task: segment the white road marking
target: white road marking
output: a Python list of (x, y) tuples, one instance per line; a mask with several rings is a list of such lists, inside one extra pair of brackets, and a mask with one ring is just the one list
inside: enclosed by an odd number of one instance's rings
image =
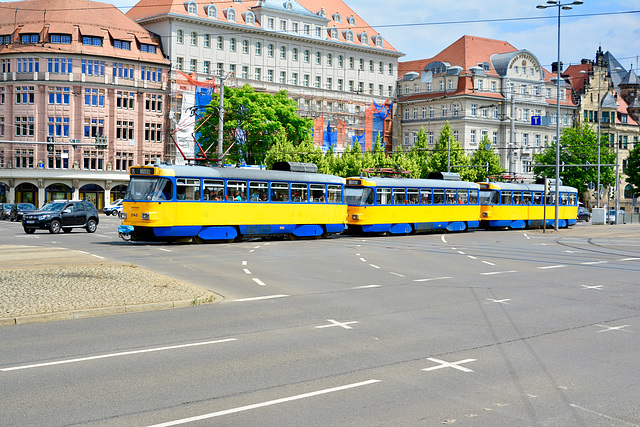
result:
[(259, 279), (257, 278), (252, 278), (252, 280), (256, 283), (261, 286), (266, 286), (266, 284)]
[(566, 265), (553, 265), (551, 266), (546, 266), (538, 267), (538, 269), (543, 269), (543, 270), (547, 269), (551, 269), (560, 268), (566, 267)]
[(354, 324), (359, 322), (357, 321), (343, 322), (339, 322), (335, 320), (331, 319), (327, 319), (327, 320), (332, 323), (328, 325), (315, 326), (316, 329), (332, 327), (337, 326), (341, 327), (344, 329), (354, 329), (350, 326), (347, 325), (351, 324)]
[(424, 282), (437, 280), (446, 279), (450, 279), (453, 277), (443, 276), (441, 277), (430, 278), (422, 279), (418, 279), (412, 280), (415, 282)]
[(499, 271), (489, 272), (479, 273), (482, 275), (494, 275), (511, 273), (515, 273), (518, 272), (514, 270), (511, 270), (507, 271)]
[(447, 243), (447, 242), (444, 235), (441, 235), (441, 239), (443, 243)]
[(307, 393), (292, 396), (249, 405), (192, 417), (149, 426), (150, 427), (168, 427), (212, 418), (250, 410), (265, 407), (320, 395), (349, 389), (359, 387), (376, 383), (382, 380), (371, 379), (366, 381), (325, 389)]
[(229, 342), (238, 340), (235, 338), (210, 341), (192, 343), (179, 345), (162, 347), (131, 351), (107, 354), (59, 361), (33, 364), (0, 369), (0, 370), (5, 372), (10, 371), (43, 367), (57, 365), (81, 362), (85, 361), (116, 357), (161, 351), (191, 347)]
[(526, 239), (530, 239), (530, 237), (525, 233), (523, 234)]
[(591, 262), (582, 262), (581, 265), (590, 265), (605, 264), (608, 262), (606, 261), (593, 261)]
[(604, 329), (597, 332), (605, 332), (614, 330), (618, 330), (623, 332), (627, 332), (631, 333), (633, 331), (624, 330), (624, 328), (631, 326), (629, 325), (624, 325), (615, 327), (611, 327), (604, 325), (596, 324), (596, 326), (602, 327), (607, 329)]
[(380, 285), (366, 285), (362, 286), (351, 288), (352, 289), (361, 289), (378, 288), (382, 286)]
[(423, 369), (421, 370), (426, 371), (431, 371), (439, 369), (448, 367), (456, 369), (465, 372), (473, 372), (473, 370), (458, 365), (478, 360), (476, 359), (467, 359), (452, 363), (437, 359), (433, 358), (428, 358), (426, 359), (441, 365)]
[(259, 297), (255, 297), (232, 300), (235, 302), (245, 302), (263, 300), (269, 299), (280, 298), (289, 297), (289, 295), (283, 294), (279, 294), (275, 295), (272, 295)]
[(168, 252), (172, 252), (172, 250), (167, 249), (163, 248), (159, 248), (157, 249), (163, 251)]
[(366, 259), (365, 259), (361, 257), (360, 256), (360, 260), (363, 262), (367, 262)]
[(376, 265), (372, 264), (368, 264), (372, 267), (378, 269), (380, 269), (380, 267)]
[(586, 285), (581, 285), (585, 291), (586, 290), (589, 289), (602, 290), (602, 289), (604, 285), (596, 285), (592, 286)]
[(252, 274), (251, 271), (246, 268), (243, 269), (243, 270), (245, 273), (246, 274), (250, 275)]
[(82, 250), (77, 250), (77, 252), (84, 254), (89, 254), (89, 252), (81, 251)]
[(110, 236), (109, 236), (101, 234), (95, 234), (96, 236), (106, 238), (112, 239), (114, 237)]
[(483, 261), (481, 262), (491, 266), (495, 266), (496, 264), (493, 263), (488, 261)]
[(247, 265), (247, 261), (245, 259), (243, 262), (242, 260), (242, 265), (245, 266)]
[(488, 298), (486, 298), (487, 301), (496, 302), (494, 303), (508, 304), (508, 301), (511, 301), (511, 299), (505, 299), (499, 300)]
[(457, 251), (459, 254), (464, 255), (465, 255), (465, 253), (461, 251)]
[(640, 260), (640, 258), (623, 258), (625, 259), (621, 259), (621, 261), (631, 261)]
[(249, 253), (251, 253), (255, 251), (256, 250), (253, 249), (249, 250)]
[(467, 255), (468, 258), (476, 260), (477, 258), (477, 257), (469, 255)]
[(395, 275), (399, 277), (405, 277), (405, 275), (398, 273), (393, 272), (389, 272), (390, 274)]
[(106, 259), (103, 257), (98, 255), (92, 254), (91, 254), (92, 256), (97, 258), (100, 259)]

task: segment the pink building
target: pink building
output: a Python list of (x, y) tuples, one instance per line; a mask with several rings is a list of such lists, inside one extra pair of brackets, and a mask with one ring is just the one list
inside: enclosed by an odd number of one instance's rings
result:
[(99, 208), (122, 195), (128, 181), (127, 168), (132, 165), (152, 163), (163, 158), (167, 127), (167, 85), (170, 63), (164, 58), (159, 40), (112, 5), (84, 0), (30, 0), (0, 4), (0, 202), (32, 202), (39, 206), (54, 198), (78, 198), (90, 200)]

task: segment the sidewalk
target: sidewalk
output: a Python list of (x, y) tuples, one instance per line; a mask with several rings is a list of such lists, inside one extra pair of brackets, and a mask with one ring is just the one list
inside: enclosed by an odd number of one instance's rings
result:
[(187, 306), (214, 301), (216, 296), (204, 289), (130, 265), (122, 265), (75, 251), (59, 248), (46, 248), (31, 246), (0, 246), (0, 326), (95, 316)]

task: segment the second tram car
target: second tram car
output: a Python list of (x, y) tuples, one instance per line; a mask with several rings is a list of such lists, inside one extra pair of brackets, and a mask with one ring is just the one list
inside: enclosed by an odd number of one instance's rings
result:
[(349, 231), (357, 233), (378, 233), (403, 234), (444, 229), (451, 231), (462, 231), (478, 227), (480, 218), (479, 187), (476, 183), (460, 181), (449, 181), (434, 179), (384, 178), (375, 177), (369, 178), (353, 177), (346, 180), (345, 199), (347, 206), (347, 220)]
[[(531, 227), (553, 226), (555, 219), (555, 186), (551, 184), (550, 193), (544, 196), (544, 184), (490, 183), (480, 183), (481, 227), (486, 228), (504, 228), (521, 229)], [(577, 223), (578, 196), (576, 188), (567, 186), (559, 186), (560, 197), (558, 226), (564, 228)]]
[(130, 168), (130, 183), (123, 202), (122, 223), (118, 230), (122, 239), (157, 241), (231, 241), (240, 237), (287, 235), (291, 238), (324, 236), (344, 231), (346, 224), (346, 207), (343, 200), (344, 179), (336, 176), (313, 173), (283, 171), (157, 164)]

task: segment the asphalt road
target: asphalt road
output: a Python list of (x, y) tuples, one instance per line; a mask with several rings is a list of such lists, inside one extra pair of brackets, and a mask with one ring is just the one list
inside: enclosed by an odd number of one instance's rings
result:
[(1, 223), (2, 243), (71, 247), (121, 262), (126, 261), (219, 293), (221, 302), (194, 307), (0, 328), (1, 425), (225, 425), (386, 426), (390, 425), (557, 426), (640, 426), (640, 358), (640, 229), (637, 225), (599, 226), (580, 224), (567, 232), (509, 231), (366, 238), (336, 238), (311, 241), (260, 241), (214, 245), (148, 245), (118, 241), (116, 218), (106, 218), (95, 235), (79, 232), (55, 236), (43, 232), (27, 237), (17, 224)]

